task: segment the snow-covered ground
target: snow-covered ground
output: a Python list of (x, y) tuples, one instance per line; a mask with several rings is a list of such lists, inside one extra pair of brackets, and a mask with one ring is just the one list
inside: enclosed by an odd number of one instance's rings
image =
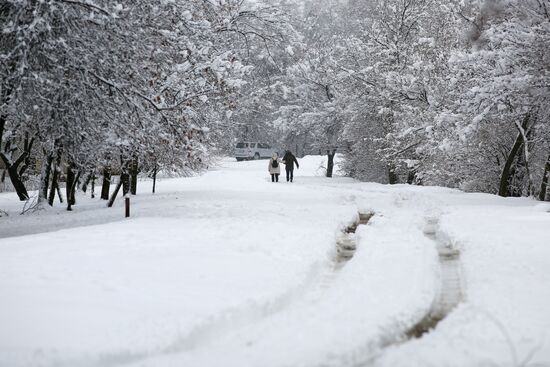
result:
[[(343, 178), (326, 179), (320, 175), (321, 156), (302, 158), (293, 183), (270, 183), (267, 177), (267, 161), (235, 162), (225, 159), (218, 168), (199, 177), (161, 180), (156, 195), (150, 194), (150, 182), (140, 182), (139, 195), (132, 199), (132, 218), (123, 219), (122, 201), (109, 210), (101, 202), (81, 197), (72, 214), (56, 208), (25, 216), (18, 216), (14, 194), (0, 194), (0, 207), (11, 215), (0, 219), (0, 366), (225, 366), (550, 366), (550, 206), (527, 199), (505, 199), (483, 194), (469, 194), (442, 188), (362, 183)], [(441, 269), (437, 248), (443, 244), (459, 254), (461, 302), (430, 332), (415, 340), (404, 336), (425, 317), (442, 292)], [(356, 233), (357, 251), (351, 260), (336, 266), (336, 244), (345, 228), (357, 219), (358, 212), (376, 213), (367, 225), (359, 226)]]

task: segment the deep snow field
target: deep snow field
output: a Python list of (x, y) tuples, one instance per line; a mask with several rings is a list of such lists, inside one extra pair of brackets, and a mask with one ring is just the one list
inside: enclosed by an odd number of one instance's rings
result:
[[(121, 199), (109, 210), (101, 200), (79, 197), (72, 213), (59, 206), (26, 216), (17, 215), (21, 207), (14, 194), (0, 194), (0, 208), (11, 214), (0, 218), (0, 367), (76, 367), (81, 366), (184, 367), (405, 366), (409, 367), (474, 366), (550, 366), (550, 205), (525, 198), (502, 198), (485, 194), (468, 194), (446, 188), (362, 183), (347, 178), (322, 178), (323, 157), (304, 157), (292, 183), (270, 183), (266, 161), (237, 162), (227, 159), (201, 177), (164, 179), (157, 183), (157, 194), (151, 195), (151, 181), (141, 181), (132, 203), (132, 218), (124, 219)], [(460, 301), (435, 328), (416, 339), (406, 336), (435, 306), (447, 287), (438, 252), (443, 246), (456, 254)], [(354, 236), (358, 248), (351, 260), (337, 264), (337, 244), (347, 226), (356, 221), (359, 213), (374, 213), (368, 224), (359, 226)]]

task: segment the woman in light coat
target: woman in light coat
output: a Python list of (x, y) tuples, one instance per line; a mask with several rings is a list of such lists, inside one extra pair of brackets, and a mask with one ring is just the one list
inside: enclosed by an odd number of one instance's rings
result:
[(272, 157), (269, 161), (268, 168), (268, 170), (271, 176), (272, 182), (278, 182), (279, 176), (281, 171), (280, 167), (281, 163), (280, 157), (279, 159), (277, 152), (273, 153)]

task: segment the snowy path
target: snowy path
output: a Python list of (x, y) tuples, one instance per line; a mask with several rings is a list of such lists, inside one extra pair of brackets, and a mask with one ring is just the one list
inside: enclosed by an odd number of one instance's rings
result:
[[(516, 366), (538, 346), (529, 363), (550, 366), (550, 345), (543, 335), (549, 329), (550, 285), (550, 215), (547, 207), (525, 199), (505, 200), (488, 195), (464, 194), (450, 189), (366, 184), (343, 178), (327, 179), (315, 175), (321, 159), (310, 157), (302, 160), (294, 184), (268, 182), (265, 177), (266, 162), (225, 162), (223, 168), (200, 177), (161, 181), (159, 194), (153, 197), (146, 182), (139, 188), (144, 191), (133, 200), (132, 219), (121, 221), (121, 206), (108, 210), (89, 200), (78, 205), (74, 214), (49, 211), (36, 216), (0, 220), (0, 311), (0, 366), (322, 366)], [(358, 220), (358, 213), (376, 213), (367, 224), (358, 226), (352, 237), (355, 250), (343, 266), (336, 265), (346, 229)], [(407, 340), (407, 334), (433, 312), (440, 318), (449, 313), (435, 328), (418, 339)], [(61, 220), (63, 230), (43, 233)], [(446, 245), (453, 249), (443, 269)], [(2, 194), (0, 204), (8, 202), (9, 196)], [(524, 231), (514, 230), (518, 222)]]

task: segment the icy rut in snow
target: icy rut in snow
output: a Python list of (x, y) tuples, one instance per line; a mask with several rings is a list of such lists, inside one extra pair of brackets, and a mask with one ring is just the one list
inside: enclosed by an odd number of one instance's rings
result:
[(435, 301), (429, 313), (423, 319), (407, 332), (408, 338), (418, 338), (436, 327), (438, 323), (446, 317), (461, 301), (463, 297), (463, 293), (461, 280), (460, 259), (460, 251), (454, 247), (450, 240), (442, 233), (438, 231), (439, 226), (437, 218), (428, 218), (424, 233), (426, 236), (435, 242), (438, 253), (441, 272), (441, 283), (438, 296)]
[(356, 251), (357, 245), (355, 235), (356, 230), (359, 225), (366, 225), (375, 213), (369, 212), (365, 213), (359, 213), (356, 221), (344, 229), (343, 233), (337, 241), (337, 250), (336, 263), (341, 264), (351, 259)]

